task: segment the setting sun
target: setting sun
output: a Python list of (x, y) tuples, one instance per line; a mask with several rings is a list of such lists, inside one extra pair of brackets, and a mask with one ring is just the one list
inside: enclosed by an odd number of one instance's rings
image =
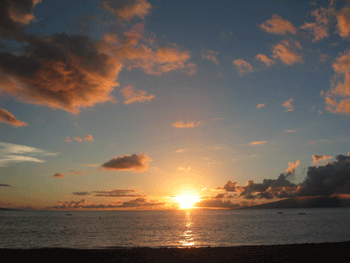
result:
[(190, 194), (183, 194), (185, 195), (176, 196), (175, 199), (179, 205), (180, 209), (186, 209), (193, 208), (193, 205), (198, 202), (199, 202), (200, 198), (198, 196)]

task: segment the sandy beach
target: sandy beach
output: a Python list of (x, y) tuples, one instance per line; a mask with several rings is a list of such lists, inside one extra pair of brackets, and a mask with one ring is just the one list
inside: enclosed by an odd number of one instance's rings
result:
[(23, 261), (25, 259), (35, 260), (35, 262), (46, 262), (53, 259), (66, 262), (74, 262), (78, 261), (89, 262), (162, 262), (247, 262), (296, 262), (308, 260), (321, 260), (332, 258), (332, 260), (340, 259), (346, 256), (350, 241), (346, 242), (332, 243), (304, 244), (278, 245), (256, 246), (211, 247), (199, 248), (143, 248), (121, 249), (117, 248), (99, 249), (88, 249), (49, 248), (27, 249), (0, 249), (2, 258), (17, 262)]

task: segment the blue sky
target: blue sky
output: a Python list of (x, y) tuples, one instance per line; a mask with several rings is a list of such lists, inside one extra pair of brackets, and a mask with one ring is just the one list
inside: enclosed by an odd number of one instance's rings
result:
[[(2, 4), (0, 75), (0, 205), (6, 207), (63, 208), (146, 209), (152, 208), (165, 209), (174, 207), (173, 197), (190, 192), (201, 197), (203, 201), (214, 200), (229, 201), (232, 206), (265, 202), (282, 197), (280, 189), (275, 190), (273, 198), (261, 198), (256, 190), (244, 195), (253, 179), (255, 187), (263, 184), (264, 179), (277, 181), (281, 173), (294, 185), (293, 194), (299, 193), (298, 186), (306, 187), (305, 179), (311, 166), (325, 167), (328, 161), (336, 165), (341, 161), (335, 157), (340, 154), (347, 156), (349, 140), (350, 53), (348, 47), (350, 36), (350, 3), (346, 1), (218, 1), (214, 3), (210, 1), (71, 1), (29, 0), (18, 6), (12, 0)], [(236, 182), (237, 188), (229, 190), (227, 182)], [(102, 191), (104, 196), (95, 196)]]

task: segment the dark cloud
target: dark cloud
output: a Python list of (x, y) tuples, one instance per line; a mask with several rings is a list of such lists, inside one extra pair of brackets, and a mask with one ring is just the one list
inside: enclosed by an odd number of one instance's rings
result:
[(75, 195), (84, 196), (91, 195), (91, 192), (81, 191), (83, 192), (74, 192), (71, 194)]
[(51, 177), (56, 178), (64, 178), (65, 176), (63, 174), (59, 173), (56, 173)]
[(107, 170), (117, 170), (115, 171), (129, 170), (137, 172), (142, 172), (148, 169), (148, 162), (152, 160), (146, 155), (144, 154), (134, 154), (130, 156), (129, 155), (125, 155), (122, 157), (115, 157), (107, 162), (101, 165), (101, 167)]
[(85, 36), (77, 35), (70, 36), (63, 33), (61, 34), (55, 34), (50, 37), (31, 37), (25, 49), (25, 53), (21, 55), (15, 55), (9, 52), (0, 52), (0, 83), (2, 86), (0, 90), (25, 102), (61, 109), (74, 113), (78, 113), (80, 108), (90, 107), (96, 104), (114, 100), (110, 94), (118, 84), (115, 80), (123, 64), (120, 61), (111, 59), (109, 56), (98, 51), (96, 42)]
[(323, 166), (314, 166), (308, 167), (307, 175), (303, 183), (300, 184), (297, 191), (297, 196), (329, 196), (335, 194), (350, 194), (350, 156), (338, 155), (334, 162), (329, 162)]
[(6, 184), (0, 183), (0, 187), (10, 187), (10, 185)]
[(136, 190), (129, 190), (113, 189), (115, 190), (103, 191), (94, 191), (92, 192), (96, 194), (93, 196), (106, 197), (139, 197), (142, 195), (138, 194), (130, 194), (132, 193), (139, 192)]
[[(329, 162), (323, 166), (312, 166), (308, 167), (306, 177), (303, 182), (298, 184), (291, 183), (288, 179), (295, 171), (295, 166), (300, 163), (289, 163), (288, 173), (281, 173), (277, 179), (264, 179), (262, 183), (256, 183), (252, 180), (249, 180), (245, 186), (238, 186), (237, 182), (227, 181), (224, 186), (216, 188), (216, 190), (224, 190), (227, 192), (235, 192), (239, 193), (239, 197), (249, 200), (260, 199), (269, 199), (288, 198), (301, 197), (322, 196), (326, 197), (341, 194), (350, 195), (350, 156), (342, 155), (337, 155), (335, 162)], [(218, 195), (212, 199), (225, 198), (225, 195)]]
[(57, 206), (47, 207), (50, 209), (104, 209), (119, 208), (148, 207), (165, 205), (165, 203), (161, 203), (156, 201), (149, 201), (144, 198), (140, 197), (133, 200), (123, 202), (119, 202), (116, 204), (103, 204), (87, 203), (85, 199), (81, 199), (80, 201), (58, 201), (58, 205)]
[(5, 122), (12, 125), (17, 127), (22, 126), (24, 126), (29, 125), (25, 122), (19, 121), (15, 116), (6, 110), (1, 108), (0, 109), (0, 122)]
[(0, 33), (2, 37), (9, 39), (18, 40), (22, 40), (26, 38), (26, 35), (24, 31), (24, 26), (35, 20), (35, 17), (33, 11), (34, 6), (42, 1), (40, 0), (4, 0), (0, 2)]

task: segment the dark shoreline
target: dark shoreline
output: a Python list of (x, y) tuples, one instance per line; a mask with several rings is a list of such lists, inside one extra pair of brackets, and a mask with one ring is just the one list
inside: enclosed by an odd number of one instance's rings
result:
[(87, 262), (134, 262), (214, 262), (290, 262), (323, 260), (332, 258), (332, 261), (346, 257), (348, 253), (348, 249), (350, 245), (350, 241), (345, 242), (327, 243), (313, 243), (282, 245), (237, 246), (229, 247), (212, 247), (190, 248), (132, 248), (128, 249), (116, 248), (88, 249), (54, 248), (14, 249), (0, 249), (1, 258), (17, 262), (27, 259), (35, 260), (35, 262), (45, 262), (53, 260), (63, 260), (66, 262), (74, 262), (78, 261)]

